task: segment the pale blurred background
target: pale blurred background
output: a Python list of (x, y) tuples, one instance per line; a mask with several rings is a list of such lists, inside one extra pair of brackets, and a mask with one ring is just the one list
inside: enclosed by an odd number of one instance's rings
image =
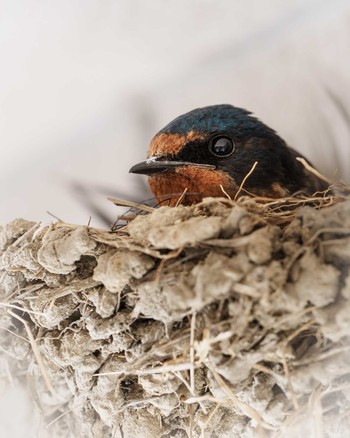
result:
[[(108, 194), (140, 201), (148, 197), (145, 177), (127, 174), (131, 165), (144, 158), (150, 138), (175, 116), (199, 106), (217, 103), (230, 103), (250, 109), (329, 176), (350, 180), (350, 2), (343, 0), (147, 0), (71, 0), (49, 1), (0, 0), (0, 46), (1, 58), (0, 81), (0, 224), (18, 217), (49, 222), (53, 220), (47, 211), (68, 222), (87, 224), (91, 215), (91, 225), (103, 225), (86, 200), (93, 201), (111, 218), (117, 217), (117, 209), (105, 199)], [(72, 188), (76, 183), (89, 192), (84, 197)]]
[[(118, 210), (105, 199), (108, 194), (141, 201), (149, 196), (144, 177), (127, 174), (131, 165), (144, 158), (150, 138), (174, 117), (195, 107), (218, 103), (229, 103), (247, 108), (272, 127), (293, 146), (308, 157), (327, 176), (350, 181), (350, 2), (345, 0), (80, 0), (0, 0), (0, 49), (1, 57), (0, 80), (0, 224), (18, 217), (49, 222), (53, 220), (47, 211), (68, 222), (87, 224), (91, 215), (91, 225), (98, 226), (103, 224), (86, 201), (93, 201), (113, 220)], [(7, 388), (0, 397), (0, 436), (31, 436), (28, 418), (32, 418), (22, 390)], [(6, 408), (21, 399), (16, 405), (16, 414), (11, 416)], [(89, 193), (82, 196), (72, 187), (77, 184)]]

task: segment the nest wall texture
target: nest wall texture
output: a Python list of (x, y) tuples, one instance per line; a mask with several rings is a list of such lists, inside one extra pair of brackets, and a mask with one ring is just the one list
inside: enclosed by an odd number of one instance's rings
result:
[(246, 197), (234, 202), (227, 199), (208, 198), (195, 206), (162, 207), (140, 215), (115, 233), (61, 222), (46, 226), (18, 219), (0, 230), (1, 269), (0, 274), (0, 316), (2, 363), (10, 367), (14, 379), (26, 380), (47, 424), (47, 433), (56, 437), (223, 437), (284, 436), (345, 437), (350, 428), (350, 200), (318, 208), (291, 202), (286, 210), (282, 203), (262, 204)]

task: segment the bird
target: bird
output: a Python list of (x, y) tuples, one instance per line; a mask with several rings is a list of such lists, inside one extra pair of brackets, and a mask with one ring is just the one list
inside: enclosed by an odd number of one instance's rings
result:
[(206, 197), (222, 197), (226, 195), (233, 199), (246, 195), (268, 198), (283, 198), (297, 194), (310, 196), (317, 192), (325, 192), (330, 185), (307, 159), (291, 147), (272, 129), (255, 117), (250, 111), (228, 104), (218, 104), (195, 109), (174, 119), (156, 134), (151, 141), (148, 151), (147, 159), (131, 167), (129, 173), (149, 175), (149, 187), (160, 204), (166, 200), (170, 206), (175, 206), (180, 202), (186, 206), (199, 202)]

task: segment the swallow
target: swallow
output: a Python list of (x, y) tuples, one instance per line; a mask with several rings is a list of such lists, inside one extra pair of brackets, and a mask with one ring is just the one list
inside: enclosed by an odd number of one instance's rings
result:
[(250, 194), (256, 196), (271, 198), (282, 198), (298, 193), (310, 196), (316, 192), (322, 192), (328, 189), (329, 184), (303, 165), (300, 158), (311, 165), (303, 156), (293, 149), (272, 129), (253, 116), (250, 111), (227, 104), (221, 104), (196, 109), (177, 117), (156, 134), (149, 145), (148, 159), (131, 167), (130, 173), (148, 175), (150, 188), (159, 202), (167, 200), (171, 206), (177, 205), (180, 199), (182, 204), (189, 205), (200, 201), (205, 197), (220, 197), (227, 195), (233, 199), (239, 196)]

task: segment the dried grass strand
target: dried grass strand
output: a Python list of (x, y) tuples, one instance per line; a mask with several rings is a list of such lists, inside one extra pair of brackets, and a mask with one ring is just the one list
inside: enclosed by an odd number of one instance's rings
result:
[(26, 330), (33, 352), (34, 355), (36, 359), (44, 380), (46, 386), (50, 393), (54, 394), (54, 389), (45, 367), (41, 354), (37, 345), (34, 337), (31, 331), (27, 322), (22, 318), (10, 310), (6, 311), (13, 317), (21, 322), (24, 326)]
[(229, 200), (233, 200), (232, 199), (229, 194), (225, 191), (224, 187), (220, 184), (220, 188), (221, 190), (224, 194)]
[(181, 203), (185, 196), (188, 190), (188, 188), (185, 188), (181, 195), (177, 201), (175, 205), (175, 207), (178, 207)]
[(323, 175), (306, 161), (303, 157), (296, 157), (296, 160), (300, 162), (305, 168), (307, 170), (322, 180), (330, 185), (333, 183), (327, 178)]
[(241, 401), (234, 395), (232, 391), (228, 386), (223, 379), (216, 370), (214, 364), (209, 364), (208, 367), (212, 373), (215, 379), (221, 388), (227, 395), (236, 407), (245, 415), (251, 419), (255, 421), (258, 427), (259, 431), (261, 426), (269, 430), (274, 430), (274, 427), (264, 422), (260, 414), (253, 408), (245, 403)]
[(244, 178), (236, 194), (235, 193), (234, 201), (236, 201), (239, 195), (243, 188), (245, 183), (249, 177), (254, 171), (258, 163), (257, 160), (253, 165), (249, 172), (247, 174)]
[(191, 365), (190, 372), (190, 379), (191, 393), (195, 395), (195, 369), (194, 365), (195, 361), (195, 350), (194, 346), (195, 334), (196, 316), (196, 312), (193, 312), (191, 319), (190, 332), (190, 361)]
[(148, 212), (153, 212), (155, 207), (151, 207), (147, 205), (125, 200), (119, 198), (111, 197), (107, 197), (107, 199), (117, 206), (129, 207)]

